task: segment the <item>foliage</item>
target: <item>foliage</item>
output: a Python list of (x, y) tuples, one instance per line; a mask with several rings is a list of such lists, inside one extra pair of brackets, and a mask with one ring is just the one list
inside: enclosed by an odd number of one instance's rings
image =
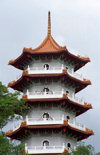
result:
[(6, 138), (4, 133), (2, 131), (0, 134), (0, 155), (18, 155), (23, 148), (24, 150), (24, 145), (22, 144), (20, 144), (16, 146), (12, 143), (12, 141)]
[(94, 147), (91, 145), (85, 145), (85, 143), (80, 143), (79, 147), (78, 145), (75, 151), (73, 151), (73, 155), (98, 155), (100, 154), (95, 154)]
[(9, 92), (8, 88), (1, 83), (3, 82), (0, 82), (0, 130), (1, 128), (0, 137), (0, 155), (23, 155), (26, 153), (23, 151), (24, 147), (23, 144), (20, 144), (16, 146), (15, 147), (14, 143), (5, 136), (4, 132), (2, 132), (2, 128), (7, 124), (10, 119), (11, 121), (11, 119), (16, 117), (15, 114), (15, 113), (21, 116), (24, 115), (25, 111), (28, 109), (25, 105), (25, 100), (23, 99), (19, 99), (19, 95), (21, 94), (17, 91), (13, 93)]
[(1, 129), (6, 125), (9, 120), (10, 119), (14, 117), (15, 116), (15, 112), (20, 115), (23, 115), (25, 111), (27, 108), (25, 105), (25, 100), (23, 99), (19, 99), (19, 97), (20, 93), (16, 91), (15, 93), (11, 93), (9, 92), (7, 87), (2, 84), (2, 82), (0, 82), (0, 127)]
[(67, 151), (66, 151), (61, 154), (63, 155), (69, 155), (71, 154)]

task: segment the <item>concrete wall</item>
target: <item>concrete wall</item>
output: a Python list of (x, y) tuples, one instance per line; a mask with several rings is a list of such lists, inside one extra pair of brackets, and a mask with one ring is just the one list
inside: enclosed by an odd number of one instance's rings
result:
[(76, 147), (77, 139), (67, 136), (64, 134), (64, 136), (61, 132), (57, 134), (53, 133), (50, 135), (44, 134), (42, 137), (39, 133), (37, 134), (33, 134), (33, 132), (30, 136), (26, 137), (24, 141), (22, 142), (26, 143), (28, 147), (30, 147), (34, 146), (32, 147), (37, 146), (43, 146), (43, 142), (47, 140), (49, 142), (49, 146), (61, 146), (59, 147), (63, 146), (63, 143), (67, 149), (67, 144), (70, 143), (71, 145), (71, 149), (74, 149), (75, 145)]
[(64, 67), (68, 67), (70, 69), (74, 68), (73, 69), (75, 68), (75, 65), (72, 65), (70, 62), (70, 65), (68, 61), (64, 62), (66, 61), (59, 59), (61, 58), (55, 59), (57, 60), (53, 59), (49, 60), (47, 58), (44, 60), (40, 60), (42, 59), (37, 60), (33, 59), (33, 61), (31, 61), (29, 65), (31, 67), (29, 68), (38, 67), (44, 67), (44, 64), (47, 64), (51, 67), (61, 67), (63, 63)]
[(58, 90), (58, 92), (63, 90), (65, 94), (67, 90), (68, 92), (69, 90), (69, 95), (71, 95), (71, 96), (75, 94), (75, 88), (64, 84), (65, 83), (60, 82), (62, 81), (60, 79), (58, 82), (54, 82), (46, 83), (43, 84), (39, 82), (40, 83), (36, 83), (34, 82), (24, 90), (24, 92), (25, 94), (28, 88), (29, 92), (43, 91), (44, 88), (48, 88), (50, 91), (54, 91), (57, 92)]
[(75, 112), (71, 111), (70, 111), (67, 109), (66, 109), (59, 107), (50, 107), (52, 108), (45, 107), (47, 108), (43, 107), (45, 108), (42, 107), (42, 108), (38, 106), (37, 108), (33, 107), (31, 108), (27, 115), (29, 118), (33, 118), (37, 120), (39, 120), (41, 118), (42, 119), (43, 118), (43, 114), (46, 113), (48, 113), (50, 117), (50, 118), (55, 119), (61, 119), (63, 115), (64, 117), (65, 121), (67, 116), (68, 116), (71, 118), (69, 119), (75, 121)]

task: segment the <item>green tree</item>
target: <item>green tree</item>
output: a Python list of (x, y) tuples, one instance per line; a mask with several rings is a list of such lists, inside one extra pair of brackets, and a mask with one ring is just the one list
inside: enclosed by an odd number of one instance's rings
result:
[(69, 155), (71, 154), (67, 151), (66, 151), (61, 154), (63, 155)]
[(27, 108), (25, 105), (25, 100), (23, 99), (19, 99), (19, 96), (21, 94), (17, 91), (13, 93), (9, 92), (7, 87), (2, 84), (2, 82), (0, 82), (0, 129), (1, 129), (7, 124), (9, 120), (15, 117), (15, 113), (17, 113), (17, 114), (22, 116), (25, 112), (25, 111)]
[(19, 99), (19, 97), (20, 93), (17, 91), (13, 93), (9, 92), (8, 88), (1, 83), (3, 82), (0, 82), (0, 130), (1, 128), (0, 137), (0, 155), (17, 155), (22, 154), (24, 155), (24, 152), (22, 153), (19, 152), (21, 151), (23, 147), (24, 148), (23, 144), (18, 144), (20, 145), (15, 146), (13, 142), (6, 137), (4, 132), (2, 132), (2, 129), (11, 119), (16, 117), (15, 113), (16, 114), (19, 116), (25, 115), (24, 114), (27, 109), (28, 109), (25, 105), (25, 100), (23, 99)]
[(21, 155), (20, 151), (21, 152), (24, 148), (24, 146), (25, 145), (21, 144), (15, 146), (13, 142), (12, 144), (12, 141), (8, 139), (6, 138), (8, 137), (6, 137), (4, 132), (1, 132), (0, 135), (0, 155)]
[(73, 151), (73, 155), (95, 155), (94, 148), (92, 145), (85, 145), (85, 143), (82, 143), (78, 146), (77, 147), (75, 151)]

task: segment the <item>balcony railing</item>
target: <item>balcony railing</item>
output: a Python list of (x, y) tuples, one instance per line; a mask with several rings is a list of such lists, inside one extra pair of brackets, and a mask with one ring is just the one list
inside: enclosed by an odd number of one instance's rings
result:
[(51, 74), (62, 73), (63, 69), (64, 69), (63, 65), (63, 63), (61, 67), (48, 67), (50, 68), (44, 67), (34, 67), (30, 68), (28, 65), (28, 69), (27, 69), (29, 74)]
[[(29, 118), (27, 115), (25, 121), (26, 121), (26, 125), (51, 125), (64, 124), (64, 121), (65, 119), (63, 114), (61, 118), (51, 118), (53, 119), (49, 118), (48, 117), (48, 121), (46, 118), (39, 118), (41, 119), (37, 118), (39, 119), (35, 118)], [(68, 124), (73, 127), (77, 129), (79, 129), (85, 131), (86, 131), (86, 130), (85, 126), (81, 124), (76, 122), (77, 121), (70, 119), (72, 120), (68, 120)], [(13, 126), (13, 131), (17, 130), (21, 125), (21, 123), (24, 121), (17, 123), (16, 122)]]
[(73, 101), (80, 104), (84, 105), (84, 100), (81, 98), (79, 98), (73, 95), (68, 95), (68, 98)]
[[(64, 96), (62, 95), (66, 93), (64, 91), (62, 88), (62, 91), (51, 91), (45, 92), (47, 91), (43, 92), (45, 91), (31, 91), (27, 90), (27, 95), (28, 99), (36, 99), (51, 98), (61, 98)], [(78, 103), (84, 105), (84, 100), (74, 96), (75, 95), (71, 95), (67, 94), (68, 98), (73, 101)]]
[(34, 67), (30, 68), (28, 65), (28, 69), (27, 69), (29, 74), (51, 74), (62, 73), (64, 68), (66, 70), (67, 70), (68, 73), (72, 76), (81, 80), (84, 80), (83, 76), (81, 75), (83, 74), (79, 74), (75, 72), (74, 71), (73, 69), (69, 70), (71, 69), (66, 69), (62, 63), (62, 66), (60, 67), (51, 67), (47, 69), (45, 66), (45, 68), (43, 67)]
[(83, 81), (84, 79), (82, 75), (83, 74), (79, 74), (73, 71), (73, 68), (72, 70), (68, 70), (68, 72), (71, 76), (81, 80)]
[(63, 153), (65, 148), (62, 146), (32, 146), (32, 147), (25, 145), (25, 149), (26, 153), (31, 154), (41, 154), (54, 153)]
[(63, 91), (47, 91), (49, 92), (43, 91), (31, 91), (31, 92), (27, 90), (27, 93), (28, 99), (37, 99), (50, 98), (59, 98), (63, 97)]
[[(38, 119), (30, 118), (26, 117), (27, 125), (50, 125), (59, 124), (63, 124), (65, 119), (64, 120), (64, 116), (61, 117), (63, 118), (56, 119), (58, 118), (54, 119), (48, 119), (48, 120), (41, 118), (43, 119)], [(68, 120), (68, 124), (73, 127), (84, 131), (86, 130), (85, 126), (81, 124), (76, 122), (77, 121), (72, 120)]]
[(70, 126), (76, 128), (80, 130), (86, 131), (86, 129), (85, 125), (82, 124), (72, 120), (69, 120), (68, 123)]
[(36, 118), (29, 118), (27, 115), (26, 118), (27, 125), (48, 125), (59, 124), (63, 124), (64, 120), (64, 116), (63, 116), (60, 118), (47, 118), (49, 119), (45, 118), (36, 119), (38, 118), (34, 119)]

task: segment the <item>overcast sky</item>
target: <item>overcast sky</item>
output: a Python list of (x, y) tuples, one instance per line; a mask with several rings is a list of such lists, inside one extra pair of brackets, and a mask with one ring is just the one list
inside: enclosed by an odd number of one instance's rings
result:
[(84, 98), (84, 100), (89, 102), (93, 105), (93, 109), (80, 116), (77, 121), (82, 123), (91, 129), (94, 129), (95, 135), (90, 137), (86, 142), (95, 146), (96, 151), (100, 151), (100, 102), (99, 104), (100, 96), (100, 0), (0, 0), (0, 81), (7, 85), (7, 83), (15, 79), (22, 72), (17, 69), (11, 66), (7, 65), (9, 60), (17, 57), (21, 54), (23, 47), (30, 47), (34, 48), (38, 46), (43, 40), (47, 34), (47, 23), (48, 19), (47, 18), (48, 12), (50, 9), (52, 18), (51, 20), (52, 30), (52, 35), (57, 42), (61, 45), (66, 45), (68, 49), (74, 50), (82, 55), (86, 55), (90, 57), (91, 62), (78, 71), (85, 77), (92, 81), (92, 85), (83, 90), (79, 93), (77, 95)]

